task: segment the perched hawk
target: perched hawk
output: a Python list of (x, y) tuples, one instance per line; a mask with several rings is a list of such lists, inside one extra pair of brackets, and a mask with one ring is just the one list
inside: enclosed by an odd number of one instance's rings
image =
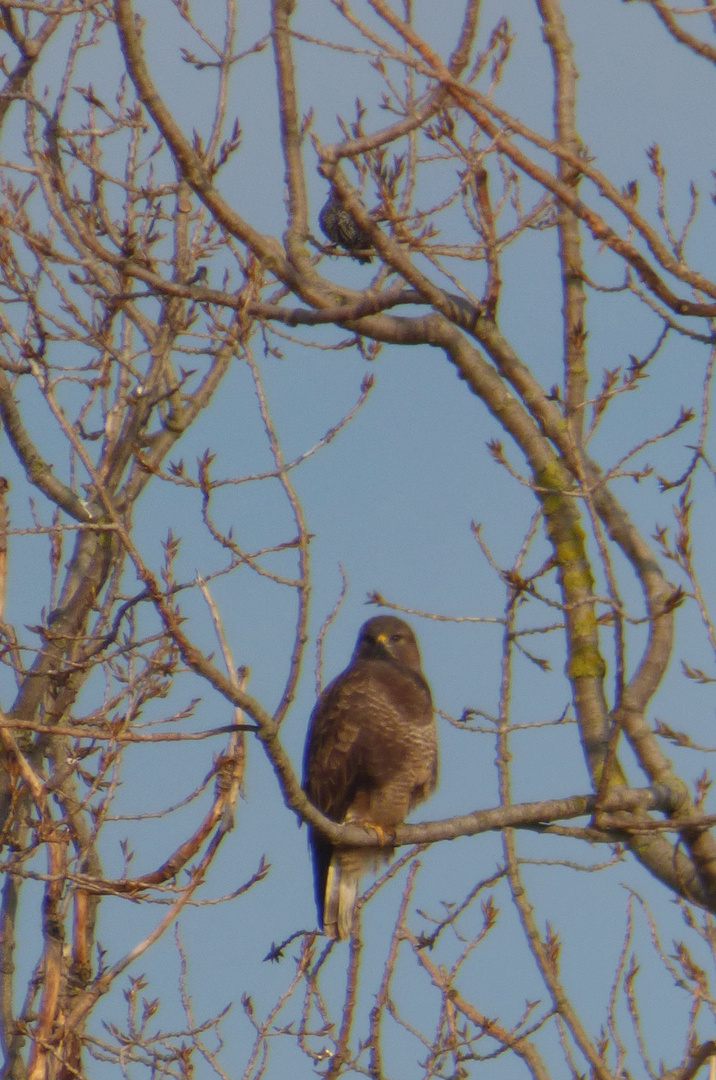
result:
[[(321, 694), (311, 716), (304, 758), (304, 789), (312, 803), (332, 820), (373, 826), (379, 842), (405, 819), (410, 810), (430, 795), (437, 782), (437, 741), (430, 688), (422, 673), (418, 645), (412, 629), (401, 619), (384, 615), (370, 619), (362, 628), (349, 666)], [(390, 848), (334, 848), (316, 829), (309, 829), (319, 920), (326, 936), (343, 939), (350, 937), (359, 880), (363, 870), (390, 856)]]
[(347, 209), (342, 204), (336, 192), (332, 190), (328, 200), (319, 213), (319, 225), (326, 236), (332, 243), (344, 248), (360, 263), (369, 263), (373, 260), (365, 251), (372, 248), (372, 241), (363, 231)]

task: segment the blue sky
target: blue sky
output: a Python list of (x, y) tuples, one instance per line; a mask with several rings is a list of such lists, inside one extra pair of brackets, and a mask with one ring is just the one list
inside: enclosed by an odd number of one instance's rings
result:
[[(437, 349), (386, 347), (371, 365), (353, 349), (332, 350), (347, 334), (326, 328), (294, 335), (315, 346), (283, 341), (281, 357), (263, 355), (260, 339), (254, 343), (267, 399), (287, 459), (305, 452), (353, 406), (367, 371), (376, 382), (365, 406), (333, 442), (291, 474), (312, 534), (313, 588), (310, 630), (314, 638), (338, 597), (344, 566), (349, 590), (325, 643), (324, 676), (331, 679), (347, 662), (360, 624), (377, 610), (364, 604), (373, 589), (404, 607), (472, 619), (459, 623), (413, 618), (438, 709), (456, 717), (469, 707), (494, 713), (498, 703), (504, 586), (487, 565), (471, 532), (470, 521), (483, 522), (485, 539), (503, 565), (512, 562), (534, 508), (534, 498), (491, 459), (485, 447), (501, 430)], [(658, 141), (670, 172), (669, 207), (678, 225), (687, 214), (689, 181), (701, 188), (701, 211), (687, 252), (697, 268), (711, 273), (714, 220), (712, 139), (713, 72), (670, 42), (646, 4), (571, 0), (565, 7), (580, 70), (579, 111), (583, 138), (601, 169), (620, 185), (639, 178), (644, 208), (654, 206), (655, 186), (646, 166), (645, 148)], [(315, 923), (306, 843), (258, 746), (250, 743), (246, 795), (201, 897), (227, 893), (251, 875), (264, 853), (272, 867), (269, 877), (243, 899), (184, 912), (180, 932), (190, 958), (189, 984), (199, 1019), (235, 1001), (223, 1029), (229, 1074), (241, 1076), (251, 1033), (238, 1001), (248, 991), (262, 1014), (294, 973), (291, 955), (277, 966), (262, 963), (271, 943)], [(683, 933), (682, 918), (671, 897), (629, 860), (599, 875), (579, 874), (564, 865), (527, 868), (541, 926), (550, 919), (564, 936), (563, 974), (591, 1031), (598, 1028), (622, 941), (628, 893), (622, 882), (646, 896), (663, 922), (665, 942)], [(238, 65), (230, 102), (244, 132), (243, 146), (221, 178), (222, 191), (257, 229), (280, 236), (286, 224), (270, 49)], [(531, 233), (504, 255), (500, 324), (507, 337), (545, 387), (561, 379), (561, 304), (553, 231)], [(296, 604), (291, 592), (243, 570), (211, 586), (237, 663), (251, 666), (250, 692), (270, 709), (281, 697)], [(605, 468), (635, 442), (673, 423), (681, 407), (698, 407), (707, 349), (673, 336), (651, 368), (650, 378), (613, 405), (591, 449)], [(237, 360), (211, 407), (171, 455), (190, 464), (209, 446), (216, 452), (215, 476), (249, 475), (271, 465), (249, 372)], [(296, 43), (302, 110), (315, 109), (314, 130), (324, 142), (339, 138), (336, 113), (351, 119), (356, 94), (368, 105), (366, 128), (380, 127), (379, 80), (364, 58)], [(532, 994), (544, 999), (502, 886), (495, 893), (504, 910), (497, 930), (477, 953), (466, 983), (485, 1013), (515, 1021)], [(533, 6), (490, 1), (483, 6), (483, 43), (498, 16), (506, 12), (518, 37), (497, 101), (543, 133), (550, 131), (549, 72)], [(116, 812), (156, 811), (193, 788), (208, 771), (220, 742), (128, 751)], [(439, 818), (497, 804), (493, 738), (485, 734), (461, 733), (440, 722), (442, 782), (417, 819)], [(574, 725), (521, 732), (514, 736), (514, 799), (529, 800), (587, 791), (588, 781)], [(205, 130), (210, 118), (202, 91), (215, 77), (181, 64), (178, 48), (191, 45), (166, 3), (146, 5), (145, 47), (158, 82), (187, 132)], [(140, 503), (136, 530), (149, 563), (157, 567), (168, 527), (181, 537), (180, 573), (206, 575), (221, 562), (199, 521), (199, 497), (159, 484)], [(590, 293), (588, 307), (591, 392), (597, 392), (605, 368), (624, 367), (653, 348), (660, 323), (631, 297)], [(713, 671), (713, 656), (692, 604), (679, 612), (673, 671), (658, 694), (651, 715), (713, 743), (713, 691), (682, 678), (679, 660)], [(496, 835), (439, 845), (424, 855), (417, 905), (433, 912), (494, 870), (502, 855)], [(224, 487), (216, 500), (217, 516), (249, 548), (291, 538), (293, 526), (276, 481)], [(541, 636), (527, 646), (551, 661), (550, 673), (518, 658), (512, 700), (513, 723), (559, 718), (570, 700), (561, 641)], [(111, 826), (105, 855), (108, 874), (120, 870), (118, 840), (130, 835), (137, 869), (155, 866), (200, 816), (196, 805), (163, 820)], [(645, 918), (635, 915), (650, 1006), (644, 1020), (653, 1057), (674, 1065), (675, 1036), (664, 1017), (685, 1008), (649, 951)], [(164, 909), (108, 899), (102, 910), (100, 939), (114, 960), (152, 926)], [(367, 909), (364, 1002), (370, 1008), (405, 874)], [(645, 533), (670, 523), (674, 493), (662, 493), (654, 476), (639, 484), (624, 478), (614, 488)], [(156, 702), (150, 715), (175, 711), (200, 694), (192, 728), (230, 723), (230, 706), (186, 676), (169, 702)], [(296, 700), (285, 723), (284, 742), (299, 769), (306, 723), (315, 699), (311, 644)], [(696, 551), (707, 591), (713, 591), (712, 544), (714, 517), (712, 482), (704, 475), (695, 488), (697, 527), (706, 541)], [(417, 21), (443, 55), (450, 51), (462, 5), (417, 4)], [(676, 477), (689, 459), (696, 426), (637, 457), (637, 463)], [(572, 841), (528, 837), (519, 841), (526, 858), (596, 862), (607, 854)], [(435, 1001), (408, 959), (399, 973), (399, 997), (414, 1024), (426, 1025)], [(169, 935), (131, 971), (147, 974), (150, 998), (179, 967), (174, 940)], [(294, 26), (305, 34), (341, 35), (341, 22), (328, 3), (300, 1)], [(45, 596), (15, 575), (9, 582), (8, 617), (33, 624)], [(216, 649), (205, 604), (196, 590), (183, 603), (192, 633), (206, 650)], [(589, 271), (601, 284), (616, 284), (624, 274), (615, 257), (585, 240)], [(355, 287), (367, 284), (371, 271), (344, 258), (323, 261), (321, 273)], [(266, 30), (265, 5), (251, 2), (240, 12), (241, 48)], [(314, 223), (327, 191), (307, 142), (306, 165)], [(283, 1077), (297, 1067), (288, 1039), (277, 1039), (267, 1077)], [(62, 453), (38, 399), (30, 404), (32, 424), (49, 452)], [(117, 66), (116, 44), (107, 33), (106, 72), (87, 71), (99, 94)], [(26, 523), (28, 490), (13, 472), (13, 524)], [(387, 1053), (396, 1078), (419, 1075), (400, 1063), (405, 1043), (397, 1036)], [(617, 558), (626, 600), (640, 614), (640, 596)], [(344, 974), (345, 948), (338, 948), (329, 974), (337, 994)], [(166, 1029), (177, 1022), (176, 1006), (168, 992), (157, 1022)], [(567, 1075), (553, 1039), (544, 1049), (555, 1076)], [(705, 766), (679, 750), (673, 756), (690, 778)], [(497, 1059), (480, 1074), (513, 1077), (512, 1064)], [(466, 264), (465, 279), (479, 294), (484, 267)], [(121, 985), (101, 1005), (100, 1019), (121, 1006)], [(644, 632), (636, 629), (628, 651), (631, 666), (637, 662)], [(548, 550), (540, 537), (527, 565), (536, 568)], [(465, 919), (465, 933), (480, 926), (478, 909)], [(608, 211), (585, 183), (585, 193), (598, 211)], [(43, 541), (33, 542), (41, 582)], [(505, 445), (510, 462), (522, 470), (519, 453)], [(219, 287), (222, 266), (211, 267), (211, 284)], [(525, 619), (545, 620), (542, 609)]]

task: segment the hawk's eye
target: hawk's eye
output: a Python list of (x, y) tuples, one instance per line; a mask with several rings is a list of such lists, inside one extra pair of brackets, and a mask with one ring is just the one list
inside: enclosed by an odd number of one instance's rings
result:
[(403, 639), (403, 635), (399, 633), (398, 633), (391, 635), (390, 641), (394, 642), (398, 642), (402, 640)]

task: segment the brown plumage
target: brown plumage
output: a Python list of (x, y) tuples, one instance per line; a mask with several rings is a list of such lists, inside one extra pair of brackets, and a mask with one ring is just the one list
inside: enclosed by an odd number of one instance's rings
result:
[(366, 253), (366, 249), (372, 249), (373, 245), (371, 239), (361, 228), (347, 209), (343, 206), (336, 191), (332, 190), (328, 199), (319, 214), (319, 225), (326, 236), (332, 243), (345, 249), (360, 263), (369, 264), (372, 260), (371, 256)]
[[(431, 691), (422, 673), (418, 645), (411, 627), (397, 617), (382, 615), (367, 621), (361, 629), (349, 667), (322, 692), (311, 716), (304, 757), (304, 790), (313, 804), (334, 821), (375, 826), (378, 837), (392, 831), (412, 809), (434, 790), (437, 779), (437, 744)], [(317, 908), (322, 929), (328, 937), (350, 937), (359, 880), (363, 871), (392, 853), (387, 847), (335, 849), (316, 829), (309, 829), (309, 842), (312, 850)]]

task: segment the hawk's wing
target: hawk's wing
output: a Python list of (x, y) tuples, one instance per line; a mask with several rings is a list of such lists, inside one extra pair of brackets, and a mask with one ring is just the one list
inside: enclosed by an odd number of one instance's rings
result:
[[(343, 822), (358, 790), (360, 768), (356, 748), (361, 722), (365, 718), (366, 674), (354, 665), (340, 675), (321, 693), (311, 716), (304, 757), (304, 789), (312, 803), (333, 820)], [(330, 899), (330, 894), (340, 890), (340, 883), (334, 883), (335, 873), (331, 875), (332, 889), (327, 889), (333, 854), (333, 847), (319, 832), (309, 826), (309, 840), (314, 868), (315, 895), (321, 927), (333, 937), (339, 932), (328, 924), (335, 917), (326, 911), (339, 905)], [(353, 894), (344, 900), (344, 906), (352, 912), (360, 871), (358, 865), (355, 873), (341, 877)]]
[(330, 818), (339, 822), (343, 820), (353, 800), (360, 778), (361, 764), (358, 746), (361, 729), (367, 720), (370, 709), (370, 673), (364, 670), (366, 665), (360, 663), (348, 669), (336, 678), (321, 694), (311, 716), (304, 757), (304, 788), (310, 800)]

